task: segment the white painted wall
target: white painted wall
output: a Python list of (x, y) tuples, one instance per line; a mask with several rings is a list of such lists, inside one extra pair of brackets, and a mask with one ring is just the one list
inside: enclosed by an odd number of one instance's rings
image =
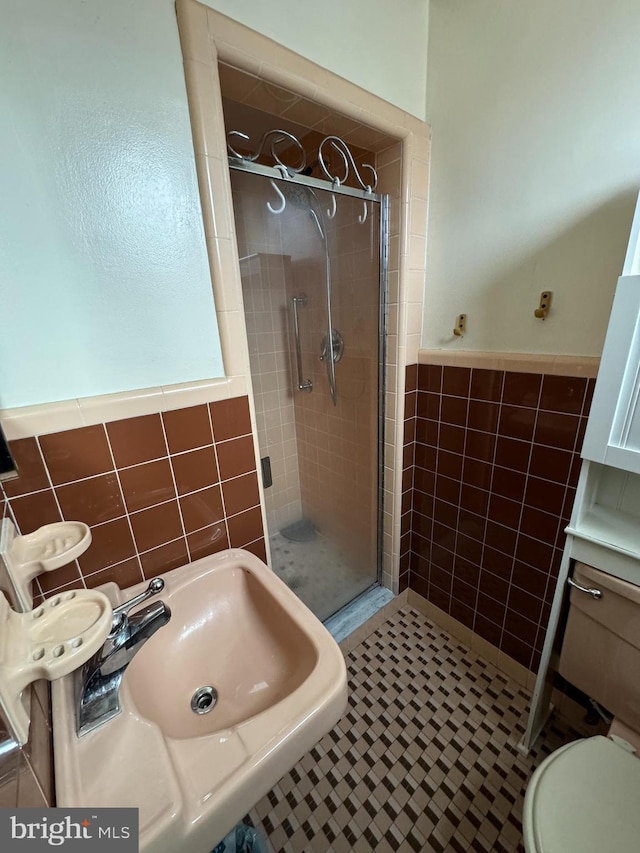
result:
[[(173, 0), (0, 0), (0, 305), (4, 322), (0, 336), (0, 409), (222, 375), (223, 371), (203, 235), (184, 83)], [(267, 3), (209, 0), (210, 5), (420, 117), (424, 117), (426, 88), (427, 0), (350, 0), (328, 0), (321, 6), (284, 0)]]
[(168, 0), (0, 0), (0, 313), (0, 407), (11, 407), (218, 376), (223, 372), (201, 216), (175, 12)]
[[(591, 355), (600, 355), (616, 280), (620, 274), (640, 180), (640, 49), (640, 4), (635, 0), (535, 0), (431, 0), (427, 116), (433, 130), (433, 146), (426, 301), (423, 344), (428, 347)], [(553, 290), (552, 314), (543, 322), (532, 317), (541, 290)], [(451, 332), (457, 313), (468, 313), (466, 337), (454, 340)]]
[(201, 0), (207, 5), (259, 32), (320, 65), (424, 120), (426, 96), (428, 23), (428, 0), (325, 0), (318, 2), (295, 0)]

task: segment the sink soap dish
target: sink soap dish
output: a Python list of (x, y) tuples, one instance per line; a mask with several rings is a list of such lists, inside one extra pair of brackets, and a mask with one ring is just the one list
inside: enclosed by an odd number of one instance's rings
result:
[(29, 534), (19, 536), (13, 523), (8, 519), (4, 519), (0, 533), (0, 556), (3, 560), (16, 596), (17, 609), (24, 613), (30, 611), (33, 605), (31, 586), (33, 579), (39, 574), (59, 568), (71, 562), (85, 552), (91, 543), (91, 532), (89, 527), (82, 522), (72, 521), (58, 522), (46, 525)]
[(22, 745), (27, 742), (30, 721), (23, 692), (30, 683), (42, 678), (53, 680), (67, 675), (84, 664), (104, 644), (112, 624), (112, 605), (104, 594), (96, 590), (71, 590), (51, 597), (38, 607), (25, 613), (17, 613), (10, 606), (4, 595), (0, 594), (0, 703), (15, 736)]

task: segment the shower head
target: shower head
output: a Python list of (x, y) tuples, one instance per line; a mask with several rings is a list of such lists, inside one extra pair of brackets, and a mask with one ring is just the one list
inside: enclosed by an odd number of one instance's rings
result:
[(313, 220), (318, 230), (322, 240), (326, 240), (324, 225), (324, 218), (320, 202), (315, 192), (311, 188), (288, 181), (278, 182), (283, 195), (287, 202), (292, 204), (299, 209), (306, 209)]
[(317, 227), (321, 237), (323, 241), (326, 239), (324, 230), (321, 224), (318, 216), (314, 210), (310, 206), (309, 211), (310, 215), (313, 219)]
[(309, 190), (304, 186), (287, 181), (278, 181), (278, 185), (287, 201), (298, 207), (304, 208), (308, 208), (310, 203)]

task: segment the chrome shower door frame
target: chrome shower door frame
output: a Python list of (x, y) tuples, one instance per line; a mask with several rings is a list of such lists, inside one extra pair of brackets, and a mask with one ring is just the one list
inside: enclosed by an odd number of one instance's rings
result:
[[(388, 335), (388, 279), (389, 247), (389, 194), (383, 194), (380, 199), (380, 223), (379, 268), (380, 272), (379, 285), (379, 340), (378, 351), (379, 355), (378, 374), (378, 514), (377, 533), (378, 583), (383, 586), (384, 530), (384, 488), (385, 466), (385, 430), (387, 383), (386, 378)], [(394, 507), (390, 507), (391, 515)]]
[[(314, 178), (297, 173), (285, 174), (283, 169), (264, 165), (230, 156), (227, 161), (231, 170), (253, 173), (277, 181), (288, 181), (294, 184), (363, 200), (367, 202), (372, 201), (380, 204), (379, 262), (379, 309), (378, 332), (378, 426), (377, 455), (378, 476), (377, 499), (377, 551), (376, 584), (383, 584), (384, 525), (384, 497), (386, 385), (388, 296), (389, 196), (337, 184), (330, 181)], [(307, 391), (307, 387), (299, 390)]]

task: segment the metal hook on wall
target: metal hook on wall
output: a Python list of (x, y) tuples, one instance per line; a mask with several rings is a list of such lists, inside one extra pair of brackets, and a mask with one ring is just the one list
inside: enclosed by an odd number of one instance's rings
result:
[(270, 202), (267, 202), (267, 207), (269, 211), (275, 214), (281, 214), (285, 209), (286, 205), (286, 201), (284, 195), (275, 182), (276, 181), (271, 180), (270, 183), (272, 187), (279, 197), (281, 202), (279, 208), (275, 208)]

